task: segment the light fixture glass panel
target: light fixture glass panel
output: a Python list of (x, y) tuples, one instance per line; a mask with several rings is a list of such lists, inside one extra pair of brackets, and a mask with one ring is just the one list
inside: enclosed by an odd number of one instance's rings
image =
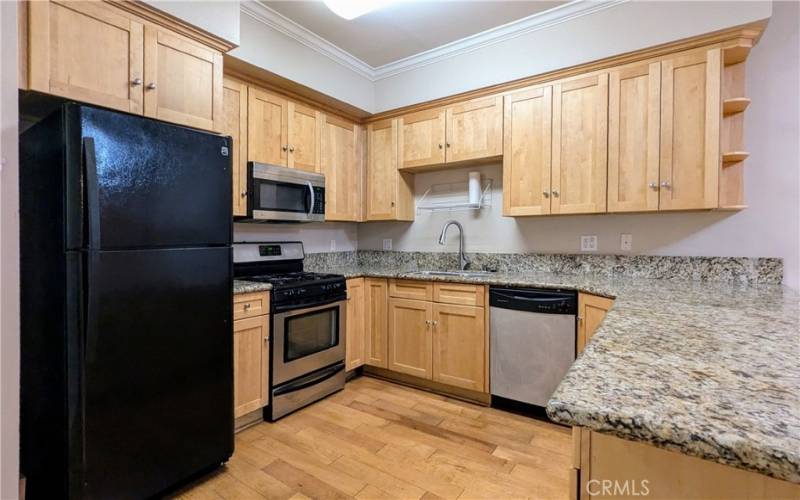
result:
[(396, 1), (397, 0), (324, 0), (324, 4), (333, 12), (339, 16), (347, 20), (351, 20), (384, 7)]

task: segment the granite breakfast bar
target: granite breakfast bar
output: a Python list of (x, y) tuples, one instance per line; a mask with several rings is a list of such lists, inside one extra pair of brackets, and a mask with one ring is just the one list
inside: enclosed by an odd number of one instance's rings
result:
[(504, 269), (487, 277), (423, 276), (415, 271), (422, 266), (377, 261), (365, 263), (347, 259), (343, 261), (319, 260), (306, 267), (357, 277), (393, 278), (571, 289), (613, 298), (616, 302), (598, 331), (569, 371), (547, 406), (548, 415), (557, 422), (665, 449), (778, 479), (793, 488), (800, 483), (800, 308), (800, 294), (779, 284), (759, 284), (757, 279), (716, 282), (669, 279), (647, 279), (604, 273), (559, 273)]

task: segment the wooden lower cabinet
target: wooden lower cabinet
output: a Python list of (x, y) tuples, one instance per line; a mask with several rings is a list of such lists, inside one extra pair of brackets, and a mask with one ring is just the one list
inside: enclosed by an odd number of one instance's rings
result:
[(432, 364), (432, 325), (433, 303), (425, 301), (390, 298), (388, 311), (389, 337), (389, 358), (388, 369), (431, 380), (433, 371)]
[(366, 302), (364, 278), (353, 278), (346, 281), (348, 299), (346, 311), (346, 370), (351, 370), (357, 368), (365, 363), (365, 342), (366, 330), (365, 325), (366, 315), (365, 308)]
[(237, 418), (264, 407), (268, 403), (269, 371), (269, 315), (264, 315), (241, 319), (234, 321), (233, 333), (234, 337), (234, 417)]
[(386, 279), (374, 278), (365, 278), (365, 325), (366, 329), (365, 336), (365, 364), (382, 368), (388, 368), (388, 284)]
[(434, 381), (476, 391), (483, 391), (485, 378), (485, 320), (483, 307), (468, 306), (433, 303), (432, 365)]
[(757, 499), (800, 498), (800, 485), (676, 452), (591, 431), (585, 428), (573, 428), (573, 463), (571, 487), (571, 499), (644, 497), (650, 499)]
[(584, 293), (579, 293), (578, 304), (577, 352), (581, 353), (586, 344), (591, 338), (604, 319), (607, 313), (613, 305), (614, 300), (606, 297), (602, 297)]

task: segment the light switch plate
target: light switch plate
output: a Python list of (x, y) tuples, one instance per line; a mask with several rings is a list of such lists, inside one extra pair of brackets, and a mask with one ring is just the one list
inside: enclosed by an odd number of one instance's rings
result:
[(581, 235), (581, 251), (597, 251), (597, 235)]
[(620, 234), (620, 249), (623, 251), (632, 251), (632, 234)]
[(392, 250), (392, 239), (386, 238), (388, 239), (383, 239), (383, 250)]

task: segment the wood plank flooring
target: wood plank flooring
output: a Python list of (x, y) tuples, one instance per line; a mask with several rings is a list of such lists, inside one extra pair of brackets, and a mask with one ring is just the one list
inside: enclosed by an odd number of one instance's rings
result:
[(544, 422), (463, 402), (371, 378), (361, 377), (350, 382), (343, 391), (272, 424), (264, 422), (237, 434), (235, 453), (225, 467), (178, 492), (176, 498), (189, 499), (426, 499), (504, 499), (521, 498), (568, 499), (571, 438), (569, 429)]

